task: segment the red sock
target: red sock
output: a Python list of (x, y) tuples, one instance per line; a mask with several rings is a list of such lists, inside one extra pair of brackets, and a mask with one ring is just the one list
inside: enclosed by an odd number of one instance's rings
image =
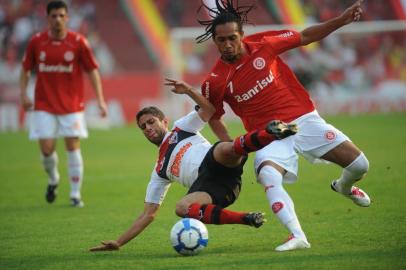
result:
[(200, 209), (201, 207), (201, 205), (197, 203), (192, 203), (194, 204), (191, 204), (188, 210), (186, 217), (193, 218), (199, 220), (201, 220), (203, 216), (203, 215)]
[(245, 213), (232, 211), (230, 210), (222, 209), (222, 210), (220, 213), (220, 224), (245, 224), (245, 222), (243, 222), (243, 217), (247, 214)]
[(247, 155), (248, 153), (256, 151), (261, 149), (270, 143), (274, 140), (275, 140), (275, 136), (271, 134), (270, 134), (264, 130), (255, 130), (257, 131), (252, 131), (246, 134), (242, 135), (238, 137), (234, 140), (234, 151), (238, 154), (243, 155)]
[(187, 215), (188, 217), (197, 219), (202, 221), (203, 223), (208, 224), (245, 224), (243, 218), (247, 213), (237, 212), (233, 211), (224, 209), (212, 204), (205, 205), (201, 205), (197, 203), (193, 203), (190, 207)]

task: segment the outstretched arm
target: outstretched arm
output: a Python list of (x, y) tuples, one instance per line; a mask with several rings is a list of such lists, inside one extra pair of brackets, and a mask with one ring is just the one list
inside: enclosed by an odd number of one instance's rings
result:
[(174, 88), (170, 90), (177, 94), (186, 94), (195, 101), (198, 106), (200, 107), (199, 112), (198, 112), (203, 121), (207, 122), (212, 116), (215, 112), (215, 108), (207, 99), (185, 82), (172, 79), (166, 78), (166, 82), (165, 85), (167, 86), (171, 86)]
[(90, 251), (108, 251), (119, 250), (121, 247), (141, 233), (154, 219), (159, 208), (159, 204), (149, 203), (145, 203), (144, 211), (135, 221), (131, 227), (116, 240), (102, 241), (102, 245), (91, 248), (90, 247)]
[(312, 26), (305, 29), (301, 32), (301, 45), (307, 45), (313, 42), (319, 41), (327, 36), (331, 33), (345, 25), (352, 23), (354, 21), (358, 21), (362, 14), (361, 3), (362, 5), (363, 0), (358, 0), (350, 7), (344, 11), (341, 15), (337, 17), (317, 25)]

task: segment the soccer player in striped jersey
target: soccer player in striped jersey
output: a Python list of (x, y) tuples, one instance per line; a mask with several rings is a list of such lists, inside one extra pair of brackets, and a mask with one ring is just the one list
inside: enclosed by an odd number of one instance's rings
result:
[(90, 249), (91, 251), (116, 250), (138, 235), (153, 221), (162, 202), (171, 184), (177, 182), (188, 188), (187, 195), (177, 202), (175, 212), (180, 217), (188, 217), (197, 219), (207, 224), (242, 224), (256, 227), (260, 227), (264, 221), (262, 212), (238, 212), (225, 209), (237, 199), (241, 188), (241, 176), (243, 172), (243, 167), (248, 153), (257, 151), (276, 139), (281, 139), (296, 133), (296, 126), (277, 121), (271, 121), (265, 129), (250, 132), (229, 142), (221, 142), (211, 145), (199, 132), (211, 117), (215, 110), (209, 101), (187, 84), (181, 81), (167, 79), (166, 85), (173, 87), (172, 92), (179, 94), (185, 94), (191, 97), (197, 104), (196, 110), (176, 121), (172, 130), (168, 132), (168, 120), (160, 109), (153, 107), (146, 107), (137, 113), (137, 124), (149, 141), (159, 147), (158, 157), (148, 185), (144, 202), (144, 210), (135, 221), (131, 227), (116, 240), (104, 241), (102, 245)]

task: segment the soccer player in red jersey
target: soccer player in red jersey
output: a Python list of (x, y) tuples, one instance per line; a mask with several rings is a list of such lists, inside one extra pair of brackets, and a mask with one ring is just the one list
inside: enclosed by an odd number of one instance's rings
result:
[(293, 135), (296, 131), (296, 126), (288, 125), (279, 121), (273, 121), (264, 129), (248, 133), (238, 137), (233, 142), (219, 142), (212, 146), (200, 133), (200, 132), (216, 110), (211, 103), (189, 85), (181, 81), (167, 79), (166, 85), (173, 87), (172, 92), (179, 94), (186, 94), (197, 103), (196, 110), (175, 121), (173, 129), (168, 132), (168, 120), (161, 110), (155, 107), (147, 107), (139, 111), (136, 116), (138, 126), (149, 141), (159, 147), (158, 157), (148, 185), (144, 202), (144, 210), (134, 222), (132, 226), (116, 240), (105, 241), (99, 246), (89, 249), (92, 251), (117, 250), (142, 232), (154, 219), (171, 184), (177, 182), (188, 188), (187, 194), (176, 205), (176, 214), (181, 217), (188, 217), (197, 219), (207, 224), (242, 224), (256, 227), (260, 227), (264, 221), (262, 213), (251, 213), (231, 211), (224, 208), (232, 204), (238, 198), (241, 186), (241, 177), (247, 154), (256, 151), (269, 144), (271, 141)]
[[(83, 72), (87, 73), (95, 90), (99, 109), (102, 117), (107, 116), (107, 110), (103, 95), (98, 65), (86, 39), (81, 35), (67, 29), (68, 15), (68, 6), (62, 1), (51, 1), (47, 6), (47, 18), (49, 30), (35, 34), (30, 41), (26, 49), (22, 64), (22, 70), (20, 78), (21, 104), (26, 111), (33, 110), (30, 126), (30, 139), (39, 141), (42, 158), (42, 163), (49, 178), (46, 194), (46, 200), (51, 204), (55, 199), (60, 176), (57, 168), (58, 162), (58, 157), (55, 151), (57, 137), (64, 137), (65, 146), (68, 156), (68, 171), (71, 187), (70, 197), (72, 206), (83, 207), (83, 202), (81, 198), (81, 187), (83, 179), (83, 161), (80, 149), (80, 138), (86, 138), (88, 135), (83, 112), (84, 108), (84, 95)], [(32, 71), (36, 72), (36, 80), (34, 101), (33, 103), (27, 94), (27, 85)]]
[(319, 115), (305, 88), (301, 85), (291, 70), (278, 55), (288, 50), (309, 44), (320, 40), (339, 28), (360, 19), (362, 12), (360, 0), (356, 2), (339, 16), (320, 24), (309, 27), (300, 32), (289, 30), (263, 32), (244, 37), (243, 24), (247, 22), (247, 15), (253, 6), (240, 6), (231, 0), (224, 1), (216, 0), (217, 8), (211, 8), (203, 4), (212, 18), (207, 21), (199, 20), (206, 28), (206, 32), (195, 39), (200, 43), (212, 38), (221, 55), (202, 85), (201, 92), (216, 108), (216, 112), (209, 122), (210, 127), (220, 140), (227, 141), (231, 139), (221, 118), (224, 113), (223, 102), (228, 103), (232, 109), (241, 119), (247, 131), (261, 129), (270, 119), (279, 119), (288, 123), (298, 124), (298, 133), (294, 136), (272, 143), (256, 153), (255, 166), (257, 179), (264, 187), (267, 198), (274, 213), (291, 234), (287, 241), (276, 248), (277, 252), (310, 247), (296, 215), (293, 202), (281, 183), (295, 181), (297, 177), (298, 158), (297, 153), (301, 154), (310, 161), (323, 160), (333, 162), (343, 168), (341, 177), (330, 184), (333, 190), (349, 198), (359, 206), (370, 206), (370, 200), (367, 193), (352, 185), (367, 173), (369, 166), (368, 160), (349, 138), (333, 126), (325, 122)]

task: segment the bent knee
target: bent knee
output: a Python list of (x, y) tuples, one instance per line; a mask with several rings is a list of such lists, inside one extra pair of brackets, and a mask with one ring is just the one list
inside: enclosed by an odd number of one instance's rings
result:
[(350, 171), (353, 174), (361, 178), (368, 172), (369, 168), (369, 162), (364, 153), (361, 153), (346, 169)]

